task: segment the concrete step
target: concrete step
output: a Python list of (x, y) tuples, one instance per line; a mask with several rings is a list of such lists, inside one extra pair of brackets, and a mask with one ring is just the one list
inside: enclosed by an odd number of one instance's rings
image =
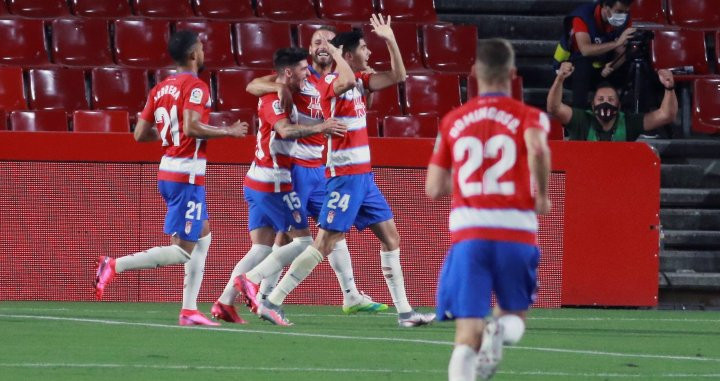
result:
[(715, 139), (709, 138), (707, 139), (676, 139), (674, 140), (660, 139), (647, 140), (646, 142), (656, 148), (662, 158), (678, 157), (683, 158), (720, 158), (720, 139)]
[(661, 209), (660, 213), (661, 223), (664, 229), (673, 230), (716, 230), (720, 231), (720, 210), (706, 209)]
[(490, 1), (468, 0), (435, 0), (436, 9), (439, 14), (446, 13), (498, 13), (521, 14), (567, 14), (575, 8), (580, 5), (587, 2), (587, 0), (547, 0), (543, 1), (533, 0), (496, 0)]
[[(562, 27), (563, 16), (525, 15), (491, 14), (473, 14), (469, 12), (465, 12), (461, 14), (439, 14), (439, 20), (444, 21), (451, 22), (455, 24), (468, 24), (477, 26), (479, 38), (485, 38), (500, 37), (512, 40), (520, 39), (531, 40), (546, 40), (559, 39), (562, 34)], [(547, 59), (550, 60), (552, 56), (550, 54)]]
[(720, 273), (720, 251), (694, 250), (685, 251), (683, 250), (663, 250), (660, 254), (660, 271), (670, 272), (674, 272), (691, 270), (696, 272), (709, 273)]
[(516, 54), (516, 57), (538, 57), (542, 58), (546, 65), (550, 67), (552, 56), (553, 54), (558, 42), (557, 40), (514, 39), (510, 41), (512, 44)]
[[(552, 65), (551, 55), (545, 56), (522, 56), (518, 55), (516, 59), (516, 65), (518, 69), (518, 74), (522, 76), (524, 87), (529, 88), (543, 88), (546, 95), (554, 80), (556, 75)], [(521, 40), (525, 42), (530, 40)]]
[(706, 273), (684, 272), (661, 272), (659, 275), (659, 287), (662, 289), (686, 289), (699, 290), (716, 290), (720, 291), (720, 273)]
[(720, 249), (720, 231), (696, 230), (663, 230), (664, 236), (663, 244), (665, 249)]
[(661, 188), (720, 188), (720, 177), (713, 174), (707, 174), (705, 166), (687, 164), (661, 164)]
[(669, 189), (661, 189), (661, 207), (684, 207), (697, 208), (701, 207), (712, 208), (716, 208), (720, 207), (720, 189), (676, 188), (671, 188)]

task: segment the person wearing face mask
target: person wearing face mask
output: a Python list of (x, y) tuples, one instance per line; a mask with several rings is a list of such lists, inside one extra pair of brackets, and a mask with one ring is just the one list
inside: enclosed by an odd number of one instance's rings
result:
[(627, 81), (627, 71), (623, 54), (628, 38), (636, 31), (633, 27), (629, 12), (632, 0), (597, 0), (597, 2), (581, 5), (564, 18), (563, 34), (554, 54), (554, 66), (557, 70), (562, 62), (571, 61), (575, 67), (575, 78), (570, 85), (573, 94), (572, 107), (586, 107), (588, 99), (588, 94), (603, 80), (609, 81), (618, 87)]
[(557, 76), (550, 90), (547, 100), (547, 112), (560, 121), (568, 133), (571, 140), (596, 141), (635, 141), (641, 134), (671, 123), (675, 120), (678, 109), (678, 104), (674, 89), (674, 81), (671, 71), (662, 69), (658, 71), (658, 79), (665, 89), (662, 103), (657, 110), (644, 114), (624, 113), (619, 108), (618, 93), (612, 85), (606, 82), (599, 84), (593, 98), (591, 109), (571, 107), (562, 103), (562, 93), (563, 83), (574, 71), (573, 65), (569, 62), (565, 62), (560, 65)]

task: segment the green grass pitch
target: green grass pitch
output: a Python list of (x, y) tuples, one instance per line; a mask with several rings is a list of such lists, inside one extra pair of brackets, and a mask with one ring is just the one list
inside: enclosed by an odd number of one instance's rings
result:
[[(338, 307), (318, 306), (287, 306), (287, 317), (296, 324), (292, 327), (275, 327), (252, 317), (247, 325), (224, 324), (219, 328), (190, 328), (177, 326), (178, 305), (155, 303), (96, 303), (0, 302), (0, 380), (195, 380), (418, 380), (445, 380), (453, 335), (453, 323), (437, 323), (428, 327), (402, 329), (397, 326), (394, 314), (344, 316)], [(720, 312), (574, 309), (532, 310), (525, 337), (518, 346), (508, 348), (495, 380), (637, 380), (720, 379)], [(202, 305), (201, 309), (208, 313), (210, 305)]]

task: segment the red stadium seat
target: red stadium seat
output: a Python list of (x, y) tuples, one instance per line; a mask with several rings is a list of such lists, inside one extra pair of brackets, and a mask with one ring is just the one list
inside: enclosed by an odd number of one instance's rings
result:
[(192, 0), (193, 5), (197, 16), (213, 19), (223, 19), (227, 20), (248, 19), (256, 17), (252, 6), (251, 0), (234, 0), (230, 1), (226, 0)]
[(257, 23), (238, 23), (234, 24), (234, 28), (236, 37), (236, 58), (239, 65), (244, 67), (255, 68), (273, 68), (272, 60), (273, 54), (277, 49), (292, 46), (291, 32), (289, 24), (262, 22)]
[(560, 121), (555, 118), (550, 117), (551, 126), (550, 127), (550, 131), (548, 135), (548, 139), (551, 140), (564, 140), (564, 130), (563, 126), (560, 122)]
[(160, 67), (172, 65), (172, 61), (167, 52), (167, 43), (170, 34), (169, 21), (149, 19), (139, 19), (127, 18), (116, 20), (115, 23), (114, 46), (117, 63), (124, 66), (139, 67)]
[[(655, 36), (651, 43), (652, 51), (652, 62), (655, 69), (672, 69), (685, 71), (686, 68), (692, 68), (689, 78), (693, 75), (704, 75), (709, 74), (709, 66), (706, 54), (706, 48), (704, 32), (700, 31), (686, 30), (663, 30), (661, 31), (655, 31)], [(685, 79), (689, 76), (681, 77), (679, 79)]]
[(379, 118), (381, 119), (389, 115), (398, 115), (402, 114), (402, 108), (400, 104), (400, 100), (398, 86), (394, 85), (382, 90), (371, 93), (368, 110), (377, 112)]
[(233, 111), (210, 112), (209, 124), (213, 126), (230, 126), (238, 120), (249, 123), (250, 127), (247, 135), (255, 135), (257, 131), (257, 113), (255, 109), (245, 109), (241, 110)]
[(30, 69), (28, 72), (30, 93), (29, 102), (31, 108), (40, 110), (45, 109), (62, 109), (66, 111), (71, 111), (88, 108), (86, 99), (85, 82), (85, 76), (83, 70), (62, 68), (49, 68), (47, 69)]
[(130, 129), (128, 112), (115, 110), (113, 111), (98, 111), (82, 110), (80, 111), (75, 111), (73, 115), (73, 131), (78, 132), (129, 133)]
[(5, 18), (0, 20), (0, 36), (5, 36), (0, 46), (0, 64), (9, 65), (34, 66), (46, 65), (50, 63), (45, 47), (44, 30), (43, 20), (15, 18)]
[(37, 110), (35, 111), (13, 111), (10, 115), (10, 124), (13, 131), (47, 131), (68, 132), (67, 113), (62, 110)]
[(437, 113), (439, 117), (444, 116), (449, 110), (460, 105), (460, 93), (459, 78), (457, 75), (436, 73), (427, 75), (409, 75), (405, 83), (405, 113), (412, 115), (423, 114), (433, 112)]
[(366, 124), (367, 132), (369, 137), (378, 137), (380, 136), (379, 132), (379, 128), (380, 120), (377, 112), (368, 110), (366, 113)]
[(18, 67), (0, 67), (0, 109), (9, 111), (21, 109), (26, 109), (27, 107), (24, 95), (23, 76), (22, 68)]
[(148, 90), (148, 72), (142, 69), (136, 69), (112, 67), (96, 67), (91, 72), (91, 81), (92, 101), (93, 109), (120, 110), (125, 110), (133, 115), (143, 110)]
[(668, 0), (668, 9), (669, 19), (672, 24), (686, 28), (715, 29), (720, 28), (720, 0)]
[(257, 16), (274, 21), (296, 21), (317, 19), (318, 17), (316, 13), (314, 4), (312, 0), (296, 0), (288, 1), (266, 0), (257, 0)]
[(193, 9), (190, 0), (133, 0), (133, 9), (137, 15), (145, 17), (155, 17), (180, 19), (194, 17)]
[(255, 78), (267, 75), (272, 72), (268, 70), (254, 70), (232, 69), (221, 69), (216, 72), (217, 90), (217, 107), (218, 111), (232, 111), (246, 109), (257, 110), (258, 98), (250, 94), (245, 91), (246, 85)]
[[(420, 52), (420, 45), (417, 30), (417, 25), (412, 23), (391, 23), (403, 60), (404, 65), (407, 71), (426, 71), (422, 63), (422, 55)], [(386, 71), (391, 69), (390, 60), (390, 55), (386, 43), (380, 38), (376, 36), (369, 24), (364, 24), (362, 28), (365, 40), (371, 53), (368, 65), (377, 71)]]
[(65, 16), (69, 15), (68, 5), (66, 0), (7, 0), (8, 10), (13, 14), (25, 17), (49, 18)]
[(392, 16), (392, 21), (404, 21), (415, 22), (432, 23), (437, 21), (437, 17), (433, 0), (378, 0), (379, 10), (382, 14)]
[(475, 61), (476, 55), (476, 48), (478, 37), (476, 26), (460, 25), (452, 25), (436, 24), (423, 26), (423, 56), (426, 67), (436, 71), (441, 71), (463, 73), (469, 73)]
[[(521, 76), (517, 76), (513, 79), (512, 84), (511, 94), (513, 98), (523, 102), (523, 80)], [(477, 81), (475, 76), (471, 73), (467, 80), (467, 98), (468, 100), (478, 95)]]
[(710, 134), (716, 134), (720, 133), (720, 78), (704, 78), (695, 80), (693, 92), (693, 105), (692, 130), (697, 133)]
[(176, 30), (188, 29), (199, 33), (201, 39), (203, 43), (205, 66), (211, 68), (234, 66), (236, 65), (232, 50), (231, 35), (231, 31), (230, 24), (226, 22), (212, 21), (197, 21), (185, 20), (176, 22)]
[(52, 47), (55, 63), (67, 66), (104, 66), (113, 64), (112, 53), (110, 49), (110, 38), (108, 22), (102, 19), (78, 18), (59, 18), (52, 21)]
[(318, 11), (321, 18), (347, 22), (359, 22), (368, 23), (372, 15), (375, 11), (372, 0), (318, 0)]
[(5, 110), (1, 109), (0, 110), (0, 131), (4, 131), (8, 130), (7, 118), (7, 114)]
[[(156, 85), (163, 80), (169, 76), (177, 73), (177, 69), (173, 67), (168, 67), (164, 68), (161, 68), (154, 71), (154, 82)], [(211, 87), (211, 78), (212, 72), (208, 70), (205, 70), (200, 73), (198, 77), (210, 87)]]
[(641, 22), (647, 22), (661, 24), (668, 24), (665, 11), (663, 8), (663, 0), (634, 0), (631, 6), (632, 22), (640, 21)]
[(316, 30), (323, 26), (330, 26), (335, 28), (336, 32), (346, 32), (351, 30), (352, 28), (350, 24), (342, 23), (324, 24), (306, 23), (297, 25), (299, 46), (302, 48), (308, 48), (311, 43), (312, 36)]
[(72, 6), (75, 15), (84, 17), (117, 18), (127, 17), (131, 15), (131, 8), (127, 0), (105, 0), (101, 1), (93, 0), (72, 0)]
[(719, 68), (720, 66), (720, 31), (717, 31), (715, 34), (715, 56), (717, 59), (717, 64)]
[(383, 124), (384, 137), (413, 137), (436, 138), (438, 131), (439, 117), (434, 113), (427, 114), (404, 116), (385, 116)]

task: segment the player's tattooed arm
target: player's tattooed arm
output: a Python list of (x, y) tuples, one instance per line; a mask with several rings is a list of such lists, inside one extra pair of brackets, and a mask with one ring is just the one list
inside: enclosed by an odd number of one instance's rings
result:
[(272, 74), (266, 76), (255, 78), (246, 86), (246, 91), (251, 94), (257, 97), (261, 97), (268, 94), (277, 93), (281, 103), (286, 110), (291, 110), (293, 105), (292, 93), (286, 85), (276, 82), (277, 74)]
[(347, 130), (347, 126), (335, 119), (330, 119), (318, 124), (310, 126), (290, 123), (286, 117), (275, 123), (274, 128), (283, 139), (297, 139), (320, 133), (330, 135), (343, 136)]
[(134, 137), (136, 141), (141, 142), (149, 142), (161, 140), (158, 130), (154, 127), (154, 123), (145, 120), (141, 118), (139, 118), (134, 131)]

